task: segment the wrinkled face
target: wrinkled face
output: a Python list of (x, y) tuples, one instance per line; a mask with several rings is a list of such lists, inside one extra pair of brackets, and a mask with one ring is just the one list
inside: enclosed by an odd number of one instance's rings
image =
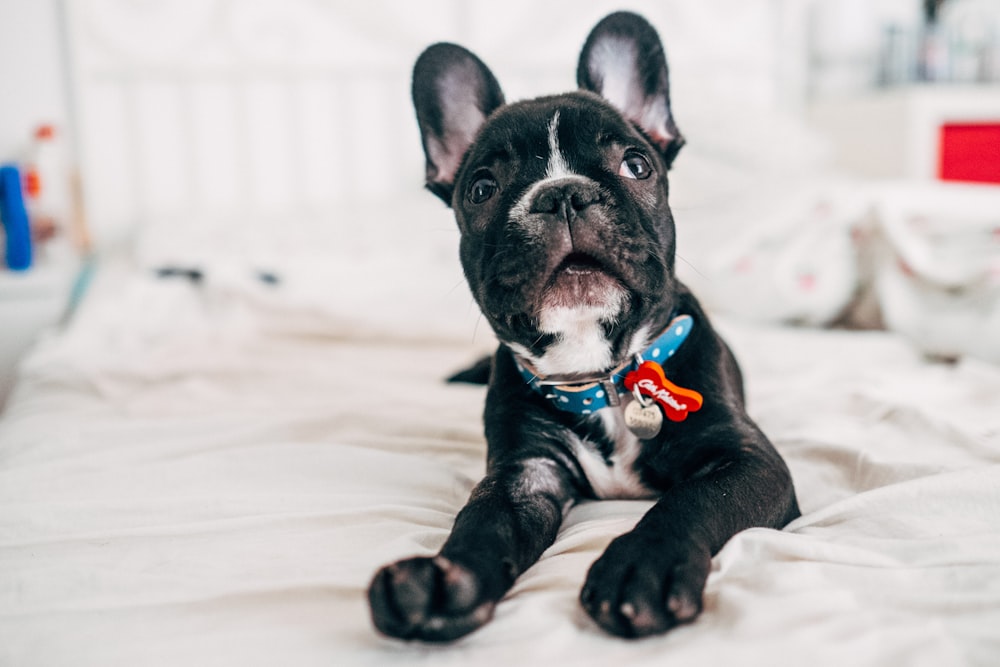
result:
[(667, 169), (660, 155), (644, 136), (605, 101), (590, 93), (578, 92), (503, 106), (487, 120), (457, 173), (452, 205), (462, 234), (461, 260), (473, 294), (500, 339), (544, 373), (568, 373), (554, 348), (561, 342), (572, 341), (575, 372), (595, 372), (608, 368), (646, 342), (648, 323), (664, 318), (673, 306), (674, 227), (667, 201)]

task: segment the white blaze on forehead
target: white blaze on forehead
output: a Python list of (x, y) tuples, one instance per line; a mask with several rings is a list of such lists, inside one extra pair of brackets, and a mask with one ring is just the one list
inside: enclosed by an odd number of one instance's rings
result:
[(549, 122), (547, 128), (547, 137), (548, 151), (546, 171), (544, 177), (531, 185), (512, 208), (509, 215), (509, 219), (516, 222), (524, 219), (531, 210), (531, 203), (540, 190), (547, 185), (556, 181), (570, 178), (588, 180), (583, 176), (572, 171), (559, 145), (558, 136), (558, 130), (561, 113), (557, 110)]
[(571, 171), (559, 146), (558, 139), (558, 125), (560, 116), (560, 112), (556, 110), (548, 127), (548, 139), (549, 155), (546, 173), (546, 178), (551, 179), (564, 178), (575, 174)]

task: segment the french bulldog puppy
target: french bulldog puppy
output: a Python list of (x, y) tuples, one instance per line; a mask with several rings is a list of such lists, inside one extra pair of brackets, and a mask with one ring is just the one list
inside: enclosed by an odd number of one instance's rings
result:
[(733, 356), (690, 291), (675, 276), (675, 228), (668, 202), (668, 170), (684, 142), (671, 113), (667, 63), (658, 35), (648, 22), (633, 13), (614, 13), (598, 23), (584, 43), (577, 70), (578, 91), (508, 104), (492, 72), (472, 52), (445, 42), (428, 47), (415, 64), (412, 93), (426, 157), (426, 187), (452, 207), (461, 233), (460, 258), (473, 296), (501, 342), (490, 368), (484, 420), (488, 446), (487, 469), (437, 556), (405, 559), (380, 569), (369, 587), (373, 625), (387, 636), (428, 641), (451, 641), (484, 625), (515, 580), (553, 543), (568, 509), (581, 499), (656, 499), (656, 503), (631, 531), (615, 539), (589, 570), (579, 601), (605, 631), (627, 638), (661, 633), (698, 617), (712, 557), (735, 533), (755, 526), (780, 528), (800, 514), (789, 470), (770, 442), (745, 412), (741, 373)]

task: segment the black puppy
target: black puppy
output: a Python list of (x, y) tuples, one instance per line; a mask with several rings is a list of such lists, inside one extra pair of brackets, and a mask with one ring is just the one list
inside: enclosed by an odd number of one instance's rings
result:
[(735, 533), (753, 526), (782, 527), (799, 514), (789, 469), (745, 411), (741, 375), (736, 361), (689, 290), (674, 276), (675, 232), (668, 200), (667, 170), (684, 142), (671, 115), (667, 63), (656, 31), (638, 15), (617, 12), (597, 24), (583, 47), (577, 74), (580, 91), (506, 105), (494, 76), (476, 56), (455, 44), (435, 44), (415, 64), (412, 91), (427, 161), (427, 187), (453, 208), (461, 233), (461, 261), (473, 295), (501, 343), (493, 361), (485, 412), (488, 472), (456, 519), (452, 533), (436, 557), (407, 559), (381, 569), (370, 586), (369, 597), (375, 627), (389, 636), (436, 641), (455, 639), (486, 623), (513, 582), (554, 541), (565, 513), (578, 499), (655, 498), (657, 502), (632, 531), (615, 539), (591, 568), (580, 598), (585, 610), (609, 633), (629, 637), (658, 634), (698, 616), (711, 558)]

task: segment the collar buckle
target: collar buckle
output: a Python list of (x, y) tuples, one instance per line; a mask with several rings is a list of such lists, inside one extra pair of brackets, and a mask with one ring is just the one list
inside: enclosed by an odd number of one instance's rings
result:
[(619, 394), (618, 387), (613, 377), (608, 377), (603, 379), (600, 383), (606, 395), (608, 407), (617, 407), (622, 403)]

